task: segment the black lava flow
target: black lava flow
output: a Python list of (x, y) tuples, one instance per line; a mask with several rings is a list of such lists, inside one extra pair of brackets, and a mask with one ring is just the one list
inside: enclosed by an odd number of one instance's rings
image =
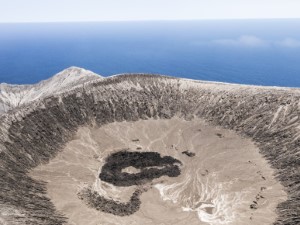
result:
[[(179, 176), (181, 172), (179, 166), (182, 162), (170, 156), (161, 157), (159, 153), (155, 152), (131, 152), (123, 150), (112, 154), (106, 158), (106, 162), (102, 168), (99, 178), (103, 181), (110, 183), (116, 186), (126, 187), (136, 185), (141, 185), (150, 182), (154, 179), (165, 175), (171, 177), (175, 177)], [(137, 187), (128, 202), (120, 202), (100, 195), (95, 191), (87, 189), (79, 193), (79, 197), (87, 202), (87, 204), (94, 208), (103, 212), (119, 216), (128, 216), (138, 211), (141, 205), (140, 196), (147, 189)], [(137, 173), (133, 173), (121, 172), (128, 167), (134, 167), (140, 171)]]
[[(159, 153), (155, 152), (130, 152), (125, 150), (112, 154), (106, 158), (106, 162), (101, 171), (99, 178), (103, 181), (110, 183), (116, 186), (128, 187), (134, 185), (140, 185), (151, 181), (156, 178), (163, 176), (176, 177), (180, 175), (180, 169), (178, 165), (182, 163), (180, 161), (170, 156), (161, 157)], [(140, 171), (137, 173), (132, 173), (122, 172), (123, 168), (124, 169), (128, 167), (134, 167)]]

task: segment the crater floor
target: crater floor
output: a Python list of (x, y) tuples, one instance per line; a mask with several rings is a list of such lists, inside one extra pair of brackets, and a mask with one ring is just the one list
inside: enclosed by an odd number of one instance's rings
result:
[[(142, 120), (135, 122), (115, 122), (98, 128), (92, 127), (81, 127), (73, 140), (69, 142), (59, 154), (47, 164), (41, 165), (30, 172), (31, 177), (47, 182), (47, 192), (56, 208), (68, 217), (68, 224), (75, 225), (150, 224), (156, 225), (187, 224), (206, 224), (216, 225), (223, 224), (234, 224), (238, 225), (249, 224), (272, 224), (276, 218), (275, 210), (278, 203), (286, 200), (286, 195), (280, 183), (274, 179), (273, 171), (258, 151), (258, 149), (250, 139), (244, 138), (231, 131), (209, 125), (199, 119), (188, 121), (178, 118), (167, 120)], [(162, 156), (170, 156), (180, 161), (181, 174), (176, 177), (163, 176), (137, 187), (144, 190), (140, 197), (141, 204), (138, 211), (129, 216), (122, 217), (99, 211), (91, 207), (77, 195), (87, 189), (96, 192), (100, 195), (118, 202), (128, 202), (136, 189), (136, 185), (125, 187), (115, 186), (98, 178), (107, 157), (112, 154), (123, 149), (144, 152), (144, 151), (157, 152)], [(130, 173), (138, 173), (137, 169), (128, 167), (124, 170)]]

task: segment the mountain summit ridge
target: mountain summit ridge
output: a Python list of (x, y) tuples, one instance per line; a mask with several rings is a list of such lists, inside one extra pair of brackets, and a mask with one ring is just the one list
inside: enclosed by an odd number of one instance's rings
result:
[(103, 79), (103, 77), (91, 71), (78, 67), (72, 66), (58, 73), (46, 80), (43, 80), (35, 84), (29, 85), (28, 84), (22, 85), (0, 83), (0, 115), (16, 107), (23, 105), (41, 98), (47, 97), (70, 89), (78, 86), (90, 81), (101, 79)]

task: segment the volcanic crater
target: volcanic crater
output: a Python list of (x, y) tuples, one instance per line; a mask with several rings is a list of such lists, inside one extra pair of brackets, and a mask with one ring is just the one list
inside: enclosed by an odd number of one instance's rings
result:
[[(49, 92), (31, 102), (25, 102), (15, 107), (6, 100), (1, 119), (0, 140), (0, 224), (79, 224), (95, 225), (102, 224), (187, 224), (228, 224), (296, 224), (300, 223), (299, 198), (299, 140), (300, 134), (299, 113), (300, 91), (296, 89), (238, 85), (188, 80), (156, 75), (136, 74), (122, 75), (99, 79), (90, 73), (92, 79), (79, 84), (64, 91), (65, 87), (56, 94)], [(79, 69), (72, 68), (61, 74), (70, 73), (80, 74), (85, 72)], [(52, 82), (45, 82), (39, 86), (41, 90)], [(34, 96), (32, 87), (26, 87)]]

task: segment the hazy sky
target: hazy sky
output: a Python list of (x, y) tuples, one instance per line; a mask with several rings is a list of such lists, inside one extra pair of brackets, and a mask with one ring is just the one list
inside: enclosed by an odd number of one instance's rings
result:
[(0, 22), (48, 22), (71, 21), (106, 21), (145, 20), (170, 20), (203, 19), (224, 19), (247, 18), (300, 18), (300, 0), (0, 0)]

